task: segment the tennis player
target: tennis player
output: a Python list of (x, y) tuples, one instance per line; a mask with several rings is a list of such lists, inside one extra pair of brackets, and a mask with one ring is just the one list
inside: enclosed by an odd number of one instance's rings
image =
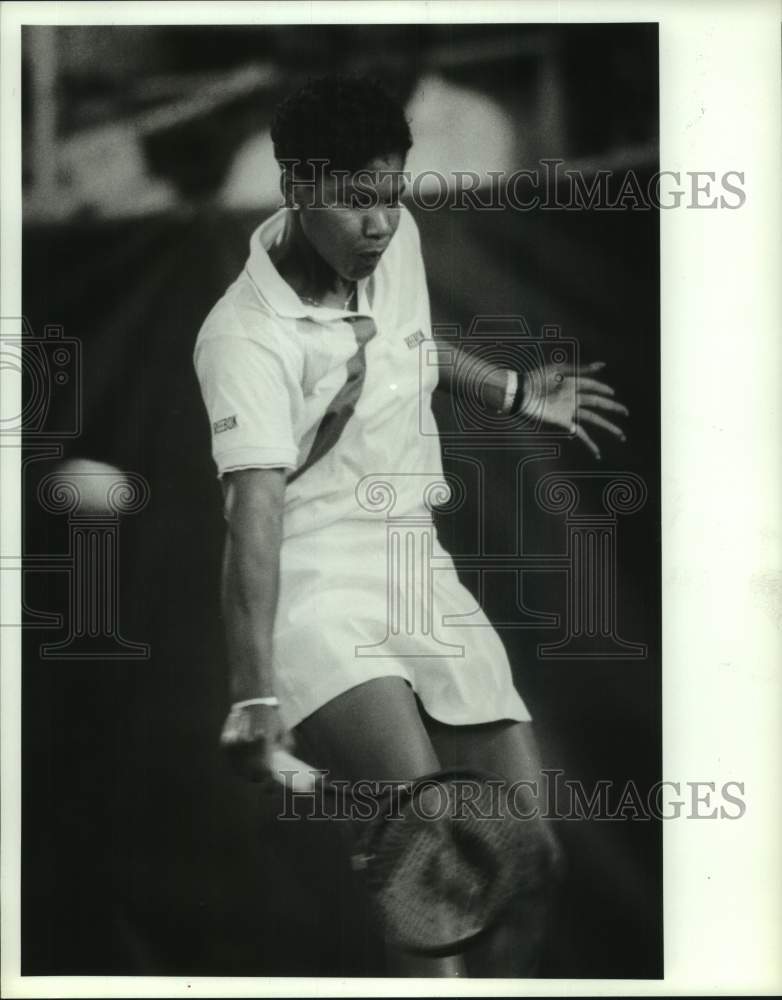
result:
[[(572, 430), (595, 453), (600, 454), (584, 423), (623, 438), (615, 419), (627, 413), (597, 376), (600, 364), (576, 371), (513, 372), (482, 363), (420, 367), (418, 345), (432, 338), (427, 284), (416, 223), (400, 201), (411, 134), (401, 106), (371, 79), (334, 76), (311, 81), (279, 105), (271, 131), (286, 204), (253, 233), (247, 265), (208, 315), (196, 341), (195, 364), (212, 431), (213, 456), (224, 492), (227, 531), (222, 586), (232, 705), (221, 739), (239, 771), (254, 781), (269, 778), (271, 752), (295, 739), (300, 756), (341, 779), (406, 782), (450, 765), (480, 768), (512, 781), (536, 781), (540, 768), (527, 709), (516, 691), (504, 645), (465, 587), (434, 534), (426, 486), (444, 481), (439, 440), (421, 433), (421, 416), (440, 377), (445, 387), (470, 381), (488, 410), (498, 414), (525, 410)], [(388, 629), (394, 590), (408, 585), (389, 579), (385, 511), (373, 509), (372, 477), (393, 495), (393, 517), (407, 517), (434, 540), (432, 557), (438, 567), (422, 590), (401, 597), (426, 603), (432, 628)], [(531, 973), (536, 936), (507, 924), (476, 952), (474, 973), (508, 977)], [(409, 960), (399, 957), (399, 974), (460, 975), (459, 958)], [(469, 615), (469, 627), (445, 627), (446, 617)], [(540, 834), (555, 852), (554, 840), (541, 824)]]

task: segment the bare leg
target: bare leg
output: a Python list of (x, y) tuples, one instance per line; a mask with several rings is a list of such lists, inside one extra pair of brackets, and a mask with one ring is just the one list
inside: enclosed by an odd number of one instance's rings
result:
[[(449, 726), (426, 717), (426, 726), (443, 767), (458, 766), (488, 771), (504, 779), (510, 784), (517, 782), (540, 782), (541, 765), (530, 723), (520, 723), (507, 720), (482, 725), (464, 726)], [(470, 975), (519, 978), (534, 975), (544, 937), (552, 895), (546, 892), (543, 897), (531, 898), (518, 908), (504, 924), (494, 930), (489, 937), (466, 956)], [(543, 820), (536, 820), (539, 826), (538, 832), (547, 844), (553, 867), (559, 857), (559, 848), (550, 827)]]
[[(298, 752), (316, 767), (327, 770), (331, 777), (351, 781), (410, 781), (439, 769), (439, 761), (422, 721), (414, 694), (403, 678), (391, 676), (366, 682), (333, 699), (302, 722), (296, 729)], [(388, 954), (393, 974), (404, 976), (448, 977), (463, 975), (463, 965), (459, 957), (427, 959), (394, 952)]]

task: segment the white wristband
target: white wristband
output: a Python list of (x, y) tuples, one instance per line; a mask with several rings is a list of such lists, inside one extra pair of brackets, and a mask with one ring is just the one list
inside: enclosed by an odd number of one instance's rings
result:
[(277, 697), (273, 696), (269, 696), (267, 697), (260, 697), (247, 699), (236, 702), (232, 704), (232, 709), (240, 709), (247, 706), (254, 705), (264, 705), (272, 707), (279, 707), (279, 701)]
[(513, 405), (519, 387), (518, 378), (518, 374), (515, 370), (507, 369), (507, 378), (503, 403), (499, 414), (505, 415), (509, 414)]

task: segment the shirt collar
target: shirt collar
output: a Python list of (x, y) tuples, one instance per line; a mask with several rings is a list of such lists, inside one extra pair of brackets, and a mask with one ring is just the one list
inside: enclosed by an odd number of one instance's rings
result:
[[(344, 315), (347, 311), (336, 308), (306, 304), (302, 301), (293, 289), (279, 274), (270, 257), (268, 251), (283, 232), (290, 209), (283, 207), (262, 223), (253, 233), (250, 239), (250, 254), (246, 264), (246, 270), (261, 296), (271, 310), (284, 317), (293, 318), (331, 318)], [(357, 283), (358, 301), (362, 301), (368, 279), (360, 279)]]

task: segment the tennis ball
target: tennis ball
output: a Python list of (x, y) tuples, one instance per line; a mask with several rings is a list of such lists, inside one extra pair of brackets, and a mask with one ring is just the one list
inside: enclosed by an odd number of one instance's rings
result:
[(78, 512), (85, 514), (105, 514), (111, 512), (113, 508), (109, 497), (119, 489), (131, 488), (130, 479), (118, 468), (109, 464), (84, 458), (72, 458), (59, 463), (54, 470), (54, 478), (64, 486), (75, 489), (78, 493)]

